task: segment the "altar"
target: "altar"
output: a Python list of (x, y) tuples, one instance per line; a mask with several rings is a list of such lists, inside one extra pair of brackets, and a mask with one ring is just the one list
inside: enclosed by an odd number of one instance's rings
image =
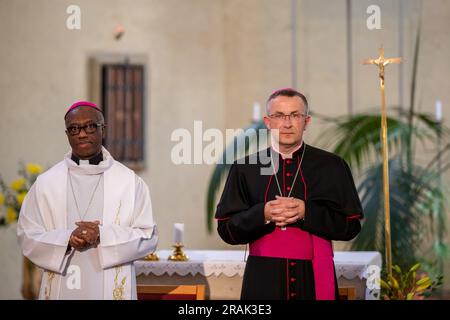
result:
[[(206, 298), (213, 300), (239, 300), (245, 266), (246, 255), (245, 251), (227, 250), (189, 250), (185, 251), (190, 260), (183, 262), (176, 262), (166, 260), (173, 252), (165, 249), (157, 252), (160, 261), (148, 261), (140, 260), (135, 262), (137, 280), (137, 284), (169, 285), (190, 284), (206, 284)], [(336, 251), (334, 257), (338, 287), (354, 287), (356, 292), (356, 299), (365, 300), (379, 299), (379, 280), (382, 260), (379, 252), (349, 251)]]

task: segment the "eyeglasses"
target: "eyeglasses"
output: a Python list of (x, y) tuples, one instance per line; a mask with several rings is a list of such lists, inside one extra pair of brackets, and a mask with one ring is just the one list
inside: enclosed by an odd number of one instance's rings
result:
[(66, 128), (66, 132), (73, 136), (80, 134), (80, 133), (82, 129), (84, 130), (86, 134), (92, 134), (96, 132), (98, 127), (104, 127), (104, 124), (100, 123), (90, 123), (83, 126), (74, 125)]
[(270, 115), (267, 116), (277, 121), (280, 121), (288, 119), (294, 121), (301, 119), (303, 117), (307, 117), (307, 114), (297, 113), (299, 112), (295, 112), (290, 114), (277, 113)]

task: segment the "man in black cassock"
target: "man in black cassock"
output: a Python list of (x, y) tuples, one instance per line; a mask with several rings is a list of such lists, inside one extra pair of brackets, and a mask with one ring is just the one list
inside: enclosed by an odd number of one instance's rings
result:
[[(272, 134), (272, 147), (258, 153), (254, 162), (255, 155), (236, 161), (231, 168), (216, 213), (219, 234), (224, 241), (232, 245), (249, 244), (249, 252), (242, 286), (241, 299), (338, 300), (338, 290), (334, 267), (332, 240), (352, 240), (361, 230), (360, 220), (364, 215), (349, 167), (343, 159), (336, 155), (305, 144), (302, 139), (303, 134), (311, 120), (306, 97), (294, 89), (289, 88), (275, 91), (269, 98), (266, 105), (267, 116), (264, 117), (265, 124)], [(270, 174), (266, 174), (267, 170), (272, 170)]]

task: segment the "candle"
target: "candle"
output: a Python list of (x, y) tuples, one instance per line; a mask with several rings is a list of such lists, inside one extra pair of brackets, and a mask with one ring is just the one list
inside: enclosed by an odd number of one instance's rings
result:
[(435, 109), (435, 114), (436, 120), (437, 122), (441, 122), (443, 117), (442, 112), (442, 104), (440, 100), (437, 100), (435, 105), (436, 111)]
[(174, 226), (174, 243), (177, 244), (181, 244), (182, 242), (184, 230), (184, 224), (182, 223), (175, 223)]
[(253, 106), (253, 115), (252, 120), (255, 122), (257, 122), (261, 120), (261, 116), (260, 107), (259, 103), (255, 102)]

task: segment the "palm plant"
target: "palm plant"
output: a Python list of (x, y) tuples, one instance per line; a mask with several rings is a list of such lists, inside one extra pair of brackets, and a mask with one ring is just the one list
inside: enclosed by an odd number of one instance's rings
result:
[[(392, 253), (394, 261), (403, 266), (410, 265), (417, 260), (423, 249), (429, 252), (429, 248), (421, 248), (420, 244), (424, 242), (426, 233), (435, 236), (434, 247), (438, 257), (442, 257), (447, 250), (443, 240), (445, 228), (444, 217), (444, 199), (440, 179), (443, 169), (439, 170), (433, 167), (434, 158), (425, 165), (419, 164), (414, 157), (408, 157), (413, 154), (412, 149), (418, 141), (425, 145), (438, 135), (449, 138), (449, 129), (434, 121), (428, 115), (395, 108), (398, 112), (397, 116), (388, 116), (388, 138), (390, 153), (389, 167), (391, 196), (390, 200), (392, 236)], [(382, 118), (378, 115), (364, 113), (326, 121), (334, 122), (334, 126), (323, 134), (320, 140), (335, 144), (330, 148), (342, 157), (359, 173), (360, 181), (358, 188), (365, 214), (364, 224), (359, 236), (352, 244), (352, 248), (356, 250), (375, 250), (384, 253), (384, 240), (382, 171), (381, 146), (379, 135), (379, 125)], [(436, 216), (440, 222), (436, 233), (434, 220)], [(413, 127), (408, 124), (411, 118), (416, 122)]]
[(221, 160), (214, 169), (214, 170), (209, 183), (206, 203), (207, 223), (207, 229), (210, 234), (213, 228), (213, 222), (215, 211), (217, 196), (226, 177), (231, 166), (231, 164), (226, 160), (231, 157), (236, 160), (236, 150), (243, 150), (246, 156), (248, 155), (250, 150), (252, 150), (252, 146), (260, 146), (260, 135), (248, 135), (248, 132), (256, 131), (266, 128), (263, 120), (260, 121), (256, 121), (242, 131), (240, 135), (235, 136), (232, 143), (227, 146), (220, 158)]

